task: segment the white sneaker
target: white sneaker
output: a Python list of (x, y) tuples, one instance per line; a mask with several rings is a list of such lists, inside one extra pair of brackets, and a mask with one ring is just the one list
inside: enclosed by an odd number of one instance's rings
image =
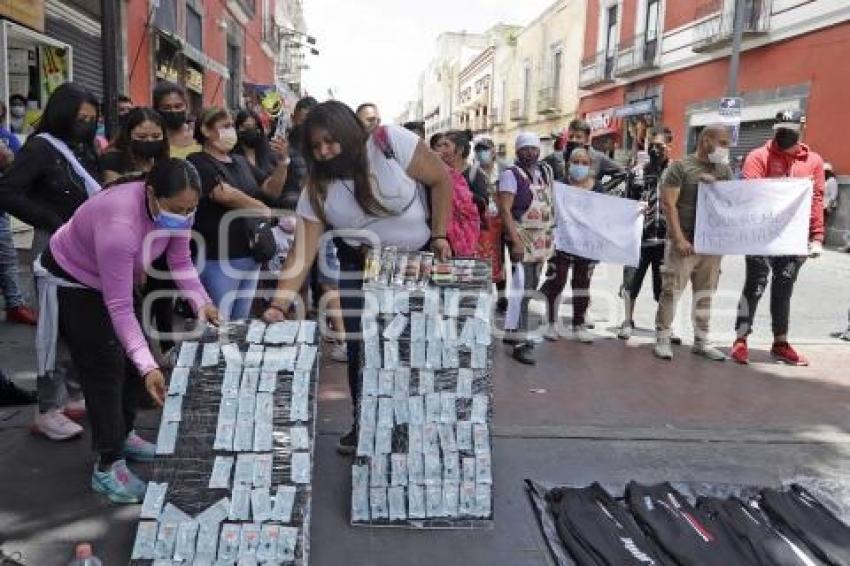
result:
[(560, 339), (560, 335), (555, 324), (549, 324), (544, 334), (545, 339), (551, 341), (557, 341)]
[(692, 347), (692, 351), (694, 354), (702, 356), (713, 361), (724, 361), (728, 358), (726, 355), (708, 342), (696, 341)]
[(573, 329), (574, 338), (580, 342), (585, 343), (593, 343), (595, 340), (595, 336), (587, 329), (586, 325), (581, 325)]
[(37, 413), (32, 426), (32, 432), (43, 435), (51, 440), (58, 441), (62, 441), (71, 439), (80, 436), (83, 431), (82, 427), (65, 416), (61, 411), (55, 409), (42, 413)]
[(333, 361), (341, 363), (345, 363), (348, 361), (347, 348), (345, 342), (336, 342), (331, 347), (329, 352), (329, 356)]
[(618, 332), (617, 337), (622, 340), (626, 340), (630, 339), (633, 333), (634, 327), (633, 323), (629, 321), (624, 321), (621, 325)]
[(542, 333), (532, 333), (534, 334), (529, 334), (528, 338), (528, 342), (532, 344), (538, 345), (543, 343), (544, 339), (544, 337)]
[(84, 419), (87, 414), (86, 406), (84, 398), (82, 397), (76, 400), (71, 400), (66, 403), (62, 411), (65, 416), (74, 421), (78, 422)]
[(665, 335), (657, 334), (656, 339), (656, 343), (653, 352), (656, 357), (665, 360), (673, 360), (673, 354), (669, 335)]

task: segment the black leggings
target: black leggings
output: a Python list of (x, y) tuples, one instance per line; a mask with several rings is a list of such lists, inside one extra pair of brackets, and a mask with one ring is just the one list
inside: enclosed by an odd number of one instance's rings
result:
[(347, 370), (350, 393), (356, 422), (356, 408), (359, 401), (360, 389), (361, 349), (362, 345), (361, 328), (361, 318), (364, 304), (362, 271), (363, 272), (364, 260), (360, 252), (336, 239), (335, 240), (340, 268), (339, 290), (340, 294), (340, 306), (343, 312), (343, 320), (347, 350)]
[(643, 284), (644, 279), (651, 266), (652, 272), (653, 298), (658, 302), (661, 292), (661, 267), (663, 263), (664, 253), (664, 243), (653, 245), (646, 245), (642, 247), (639, 263), (630, 280), (626, 285), (627, 298), (634, 302), (639, 294)]
[(60, 331), (65, 338), (80, 379), (87, 406), (88, 417), (92, 425), (93, 448), (100, 456), (100, 465), (106, 466), (123, 457), (123, 446), (128, 433), (133, 429), (139, 394), (142, 388), (133, 386), (132, 380), (138, 381), (142, 379), (127, 358), (124, 349), (115, 332), (101, 293), (97, 290), (60, 287), (58, 293)]

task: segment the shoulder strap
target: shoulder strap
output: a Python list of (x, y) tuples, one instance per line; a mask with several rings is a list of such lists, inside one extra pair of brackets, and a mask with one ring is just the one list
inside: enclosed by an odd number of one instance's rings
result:
[(395, 154), (391, 145), (387, 126), (383, 125), (377, 127), (372, 134), (372, 138), (379, 149), (388, 160), (395, 159)]
[(541, 173), (545, 184), (547, 185), (551, 185), (554, 176), (552, 167), (547, 163), (545, 161), (541, 161), (540, 164)]

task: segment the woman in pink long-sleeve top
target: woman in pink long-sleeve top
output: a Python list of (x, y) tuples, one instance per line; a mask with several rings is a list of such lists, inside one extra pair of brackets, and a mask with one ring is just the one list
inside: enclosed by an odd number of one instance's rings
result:
[(146, 389), (160, 405), (165, 393), (164, 377), (149, 348), (134, 308), (133, 287), (142, 280), (153, 259), (164, 253), (177, 286), (189, 299), (201, 319), (218, 323), (218, 313), (200, 282), (190, 257), (190, 231), (200, 192), (199, 176), (191, 165), (175, 158), (157, 162), (145, 180), (116, 186), (98, 194), (84, 203), (69, 221), (54, 234), (41, 258), (42, 265), (61, 282), (57, 287), (59, 329), (66, 340), (81, 378), (92, 428), (94, 449), (100, 457), (92, 475), (92, 487), (115, 502), (128, 503), (141, 502), (146, 486), (126, 467), (125, 458), (145, 461), (153, 458), (154, 445), (141, 439), (132, 431), (136, 405), (127, 379), (144, 379)]

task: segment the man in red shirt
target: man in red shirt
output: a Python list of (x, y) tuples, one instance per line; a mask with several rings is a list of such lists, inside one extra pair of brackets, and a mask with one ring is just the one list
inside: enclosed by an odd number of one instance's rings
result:
[[(746, 256), (746, 279), (738, 307), (736, 326), (737, 337), (732, 347), (731, 357), (738, 363), (745, 364), (749, 361), (747, 337), (750, 332), (758, 303), (766, 288), (770, 275), (771, 302), (770, 306), (774, 339), (771, 354), (776, 360), (795, 365), (808, 365), (807, 359), (792, 348), (787, 340), (791, 298), (798, 273), (806, 257), (796, 256)], [(812, 178), (813, 184), (809, 237), (809, 257), (820, 256), (824, 234), (823, 202), (825, 181), (823, 159), (807, 145), (800, 142), (806, 119), (800, 110), (788, 110), (777, 114), (774, 126), (774, 137), (763, 146), (749, 153), (743, 167), (743, 178), (748, 179), (785, 177)]]

